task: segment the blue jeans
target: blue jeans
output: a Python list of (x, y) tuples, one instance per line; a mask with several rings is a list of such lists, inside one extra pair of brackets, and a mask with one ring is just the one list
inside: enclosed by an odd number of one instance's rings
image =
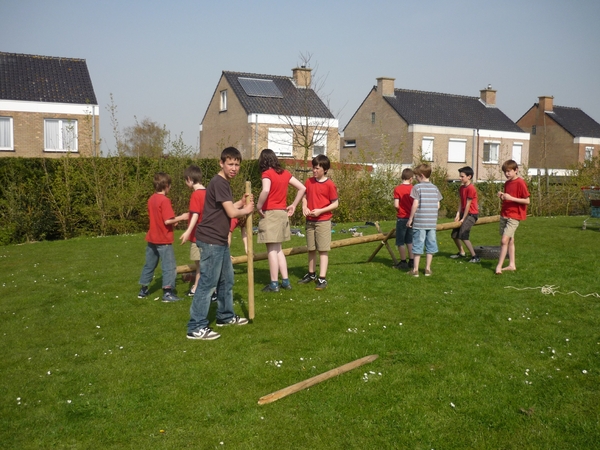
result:
[(220, 322), (226, 322), (234, 316), (233, 305), (233, 295), (234, 273), (230, 255), (229, 245), (221, 245), (207, 244), (198, 240), (196, 243), (200, 250), (201, 255), (200, 266), (200, 279), (192, 301), (190, 312), (190, 319), (188, 323), (188, 332), (193, 332), (208, 326), (208, 315), (210, 307), (210, 299), (213, 292), (217, 289), (217, 312), (216, 319)]
[(434, 254), (438, 252), (438, 248), (436, 236), (436, 229), (413, 229), (413, 255), (420, 255), (424, 253), (424, 246), (426, 249), (426, 254)]
[(163, 289), (174, 289), (176, 282), (176, 265), (174, 251), (171, 244), (165, 244), (161, 245), (148, 243), (146, 249), (145, 262), (139, 282), (142, 286), (148, 286), (151, 282), (160, 258), (161, 261), (162, 275), (162, 283)]

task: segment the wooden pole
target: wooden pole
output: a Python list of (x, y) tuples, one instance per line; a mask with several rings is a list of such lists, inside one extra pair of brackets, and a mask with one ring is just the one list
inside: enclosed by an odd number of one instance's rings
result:
[[(369, 258), (366, 262), (371, 262), (384, 245), (385, 245), (392, 258), (394, 264), (395, 266), (398, 262), (396, 258), (387, 241), (392, 237), (395, 237), (396, 229), (392, 228), (385, 236), (385, 238), (381, 241), (376, 249)], [(381, 233), (380, 227), (377, 227), (379, 232)]]
[[(378, 232), (377, 234), (331, 241), (331, 249), (383, 240), (387, 235)], [(296, 247), (283, 249), (283, 253), (287, 256), (308, 253), (307, 246)], [(459, 222), (449, 222), (451, 223), (437, 224), (436, 231), (442, 231), (461, 227)], [(492, 216), (479, 218), (475, 225), (479, 225), (497, 222), (499, 222), (500, 216)], [(177, 273), (185, 273), (194, 271), (195, 267), (191, 265), (183, 265), (177, 267)], [(247, 255), (232, 257), (233, 264), (239, 264), (248, 262)], [(254, 254), (253, 261), (266, 260), (268, 256), (267, 252)], [(392, 238), (395, 234), (395, 227), (392, 232), (388, 233)]]
[(264, 396), (258, 400), (258, 404), (261, 405), (274, 402), (284, 397), (299, 391), (346, 372), (373, 361), (377, 359), (379, 355), (370, 355), (330, 370), (321, 374), (300, 382)]
[[(253, 244), (253, 214), (251, 213), (247, 218), (246, 222), (247, 246), (247, 257), (248, 265), (247, 269), (248, 287), (248, 308), (249, 320), (254, 320), (255, 315), (254, 300), (254, 274), (253, 263), (254, 259)], [(251, 194), (251, 182), (246, 180), (245, 189), (245, 194)]]

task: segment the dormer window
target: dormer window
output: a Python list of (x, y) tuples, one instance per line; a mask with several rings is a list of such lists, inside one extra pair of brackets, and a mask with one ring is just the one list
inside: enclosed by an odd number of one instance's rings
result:
[(226, 111), (227, 109), (227, 90), (224, 90), (220, 91), (220, 111)]

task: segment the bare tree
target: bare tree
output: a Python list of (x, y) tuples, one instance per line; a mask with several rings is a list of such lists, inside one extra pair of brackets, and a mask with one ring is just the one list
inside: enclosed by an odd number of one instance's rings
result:
[(157, 123), (145, 117), (140, 123), (136, 119), (136, 124), (126, 128), (124, 132), (123, 147), (124, 153), (133, 156), (159, 157), (163, 155), (169, 133), (164, 126), (162, 127)]

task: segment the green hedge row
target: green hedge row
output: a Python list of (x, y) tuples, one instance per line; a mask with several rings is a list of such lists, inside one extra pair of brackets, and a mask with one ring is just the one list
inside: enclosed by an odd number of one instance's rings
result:
[[(206, 184), (219, 170), (218, 159), (195, 160), (187, 157), (145, 158), (116, 156), (106, 158), (86, 158), (64, 157), (60, 159), (28, 158), (0, 158), (0, 244), (19, 243), (30, 241), (64, 239), (88, 235), (93, 236), (143, 232), (148, 228), (146, 201), (153, 191), (152, 179), (155, 172), (161, 171), (171, 174), (173, 185), (169, 195), (176, 213), (187, 211), (190, 193), (183, 179), (183, 170), (193, 162), (202, 168)], [(395, 215), (393, 204), (393, 189), (399, 181), (396, 173), (391, 171), (371, 172), (359, 166), (338, 166), (329, 174), (338, 187), (340, 206), (334, 213), (334, 221), (343, 223), (394, 219)], [(582, 194), (581, 187), (600, 183), (600, 168), (597, 160), (580, 168), (578, 177), (565, 180), (544, 177), (527, 179), (533, 199), (528, 213), (536, 215), (559, 215), (584, 214), (589, 211), (589, 203)], [(240, 198), (245, 189), (245, 182), (250, 180), (256, 200), (261, 189), (260, 172), (256, 161), (242, 161), (240, 174), (231, 182), (235, 198)], [(447, 183), (444, 170), (435, 170), (432, 179), (444, 196), (441, 215), (453, 219), (458, 205), (457, 183)], [(501, 186), (494, 180), (477, 184), (481, 217), (498, 214), (501, 206), (496, 194)], [(292, 218), (292, 225), (297, 226), (304, 223), (300, 207)], [(290, 168), (296, 177), (302, 180), (311, 173), (297, 172)], [(296, 193), (290, 191), (290, 201)]]

